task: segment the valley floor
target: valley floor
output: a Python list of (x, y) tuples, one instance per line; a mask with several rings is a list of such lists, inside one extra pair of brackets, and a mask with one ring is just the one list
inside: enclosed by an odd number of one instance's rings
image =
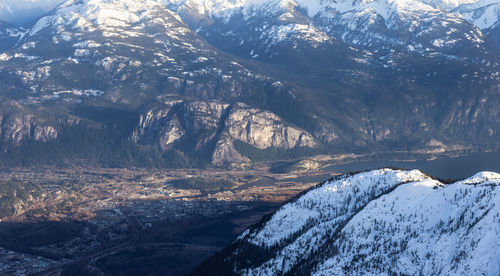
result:
[[(159, 275), (174, 275), (187, 273), (207, 257), (222, 249), (246, 228), (260, 220), (262, 216), (275, 210), (281, 202), (325, 179), (332, 175), (323, 171), (271, 174), (264, 169), (250, 170), (167, 170), (90, 169), (76, 168), (59, 170), (52, 168), (42, 169), (9, 169), (0, 173), (0, 181), (14, 180), (23, 183), (31, 183), (38, 187), (26, 199), (16, 199), (14, 214), (4, 218), (0, 225), (0, 275), (29, 275), (35, 273), (45, 275), (97, 274), (101, 272), (134, 275), (138, 272)], [(183, 180), (191, 179), (206, 186), (186, 188), (178, 185), (191, 185)], [(226, 187), (218, 187), (217, 183), (231, 183)]]
[[(48, 168), (30, 168), (4, 169), (0, 171), (0, 183), (5, 187), (17, 187), (16, 191), (4, 192), (12, 197), (0, 199), (0, 250), (0, 275), (68, 275), (109, 273), (118, 275), (135, 275), (142, 273), (157, 275), (177, 275), (189, 272), (206, 258), (223, 248), (248, 227), (256, 223), (265, 215), (274, 211), (285, 201), (346, 169), (352, 170), (369, 169), (373, 166), (387, 166), (387, 163), (370, 161), (370, 156), (318, 156), (302, 160), (278, 162), (248, 169), (171, 169), (167, 170), (135, 169), (87, 168), (76, 167), (66, 169)], [(486, 160), (489, 165), (500, 167), (500, 154), (488, 153), (454, 159), (446, 155), (425, 161), (390, 161), (389, 165), (408, 166), (435, 166), (436, 161), (452, 164), (458, 162), (470, 162), (469, 158)]]

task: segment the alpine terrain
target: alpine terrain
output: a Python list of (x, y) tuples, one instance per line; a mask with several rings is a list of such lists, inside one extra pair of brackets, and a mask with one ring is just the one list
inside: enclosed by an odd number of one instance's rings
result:
[[(500, 174), (500, 168), (500, 0), (0, 0), (0, 275), (230, 275), (500, 275)], [(399, 167), (412, 170), (374, 168)]]
[(85, 163), (100, 166), (169, 166), (192, 167), (219, 166), (242, 167), (256, 162), (325, 154), (392, 152), (419, 154), (442, 152), (487, 151), (499, 149), (500, 75), (499, 57), (500, 1), (378, 0), (373, 1), (229, 0), (119, 0), (21, 1), (0, 1), (0, 95), (2, 107), (0, 111), (0, 160), (4, 165), (61, 164)]
[(382, 169), (337, 177), (306, 192), (282, 206), (279, 210), (245, 232), (231, 245), (207, 261), (196, 270), (194, 274), (227, 275), (379, 275), (498, 275), (500, 271), (500, 207), (500, 174), (483, 172), (461, 181), (445, 184), (426, 175), (417, 170), (409, 171)]

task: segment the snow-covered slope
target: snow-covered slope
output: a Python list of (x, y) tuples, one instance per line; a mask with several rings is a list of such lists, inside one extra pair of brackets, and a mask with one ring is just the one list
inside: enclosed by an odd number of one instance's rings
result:
[[(279, 56), (279, 44), (288, 44), (300, 48), (302, 42), (316, 48), (330, 44), (336, 40), (346, 42), (353, 46), (373, 51), (381, 51), (386, 54), (390, 51), (408, 51), (426, 55), (467, 56), (475, 52), (485, 52), (484, 45), (485, 37), (480, 28), (486, 28), (484, 17), (493, 22), (491, 9), (476, 9), (474, 5), (483, 5), (474, 1), (459, 1), (389, 0), (359, 1), (348, 0), (334, 1), (272, 0), (268, 1), (246, 0), (235, 1), (223, 0), (218, 1), (208, 0), (166, 0), (167, 6), (176, 12), (200, 34), (212, 43), (233, 53), (237, 53), (247, 57), (260, 58)], [(456, 11), (466, 6), (470, 8), (462, 13)], [(500, 2), (491, 0), (492, 4)]]
[(457, 12), (463, 16), (463, 18), (471, 22), (476, 26), (481, 29), (488, 29), (492, 27), (496, 24), (500, 22), (500, 0), (481, 0), (474, 3), (460, 6), (453, 11)]
[(483, 33), (493, 41), (500, 45), (500, 0), (481, 0), (481, 1), (466, 5), (460, 6), (453, 11), (461, 14), (462, 17), (472, 23), (476, 26), (482, 29)]
[(281, 275), (287, 273), (294, 275), (390, 275), (394, 274), (429, 275), (500, 275), (500, 174), (483, 172), (465, 180), (450, 184), (444, 184), (425, 175), (419, 171), (404, 171), (383, 169), (335, 178), (311, 190), (284, 206), (265, 221), (243, 233), (236, 242), (206, 264), (203, 270), (217, 262), (219, 271), (223, 271), (223, 267), (238, 274), (253, 275)]
[[(370, 151), (397, 146), (405, 149), (428, 148), (434, 138), (446, 149), (462, 149), (472, 147), (471, 143), (497, 143), (499, 98), (497, 89), (500, 79), (499, 48), (488, 41), (485, 33), (462, 18), (459, 13), (443, 11), (442, 7), (427, 1), (377, 0), (371, 1), (293, 0), (70, 0), (59, 5), (26, 31), (20, 31), (11, 44), (0, 52), (0, 96), (14, 98), (23, 104), (56, 107), (69, 112), (78, 105), (121, 105), (140, 114), (146, 114), (171, 101), (214, 101), (220, 106), (244, 103), (256, 110), (271, 112), (285, 122), (305, 131), (326, 149), (352, 150), (361, 148)], [(172, 115), (150, 129), (163, 135), (159, 142), (172, 141), (169, 137), (184, 137), (186, 141), (201, 133), (190, 128), (186, 121), (186, 109), (164, 113)], [(158, 146), (163, 150), (201, 151), (191, 156), (210, 160), (216, 140), (226, 139), (224, 132), (212, 128), (202, 142), (189, 146), (180, 142)], [(245, 148), (225, 143), (218, 155), (235, 156), (236, 148), (251, 155)], [(148, 146), (159, 144), (154, 133), (132, 140)], [(272, 124), (273, 131), (261, 128), (262, 142), (271, 138), (276, 131), (277, 124)], [(136, 126), (127, 122), (128, 130), (118, 135), (130, 135)], [(460, 7), (461, 2), (447, 3), (451, 7)], [(217, 115), (218, 121), (223, 122), (228, 110), (226, 114)], [(313, 153), (301, 150), (298, 155)]]
[[(247, 79), (251, 74), (234, 61), (226, 59), (188, 27), (179, 17), (158, 1), (150, 0), (85, 0), (81, 1), (71, 0), (60, 5), (52, 12), (38, 21), (26, 34), (15, 48), (3, 54), (0, 63), (0, 71), (16, 72), (5, 81), (21, 81), (15, 86), (22, 92), (33, 91), (32, 99), (38, 100), (53, 99), (66, 95), (80, 96), (101, 95), (105, 92), (127, 93), (141, 91), (142, 95), (156, 89), (169, 89), (170, 93), (179, 91), (182, 86), (185, 92), (202, 88), (189, 86), (200, 83), (195, 79), (206, 78), (205, 85), (212, 83), (221, 83), (217, 86), (222, 90), (225, 84), (234, 85), (233, 78), (221, 78), (226, 75), (241, 76)], [(114, 95), (117, 101), (128, 101), (126, 96)], [(201, 93), (208, 93), (204, 89)]]
[(424, 3), (439, 9), (446, 10), (450, 10), (457, 7), (461, 5), (475, 3), (481, 0), (422, 0), (420, 1)]
[(172, 7), (177, 7), (184, 6), (193, 10), (201, 14), (213, 17), (223, 17), (228, 19), (237, 12), (241, 12), (247, 17), (254, 15), (255, 12), (261, 12), (274, 13), (283, 9), (289, 9), (295, 7), (299, 7), (305, 11), (310, 18), (328, 10), (335, 10), (342, 13), (365, 10), (377, 13), (386, 19), (393, 13), (424, 12), (450, 12), (457, 8), (462, 6), (474, 9), (476, 8), (499, 3), (499, 0), (377, 0), (373, 1), (363, 0), (359, 1), (353, 0), (342, 0), (338, 1), (328, 0), (269, 0), (265, 1), (259, 0), (162, 0), (168, 5)]
[[(436, 52), (450, 54), (448, 50), (456, 44), (468, 43), (478, 48), (484, 39), (483, 34), (472, 26), (487, 31), (498, 21), (500, 0), (386, 0), (364, 1), (344, 0), (338, 1), (302, 0), (150, 0), (147, 4), (140, 1), (121, 1), (123, 5), (131, 7), (144, 4), (144, 11), (151, 9), (152, 4), (165, 6), (182, 16), (185, 21), (202, 34), (209, 36), (218, 36), (223, 35), (225, 39), (232, 39), (235, 45), (241, 46), (240, 51), (248, 52), (249, 56), (256, 58), (260, 55), (273, 56), (272, 47), (276, 44), (288, 40), (305, 42), (317, 47), (322, 43), (330, 43), (333, 37), (353, 45), (364, 46), (375, 49), (403, 46), (412, 51), (432, 53)], [(64, 1), (58, 0), (29, 0), (15, 1), (3, 0), (0, 4), (0, 19), (13, 23), (25, 17), (33, 20)], [(116, 19), (117, 13), (108, 9), (113, 2), (92, 2), (85, 1), (86, 5), (102, 5), (99, 21)], [(68, 5), (75, 2), (71, 0), (62, 5)], [(206, 26), (216, 24), (212, 30)], [(87, 13), (98, 11), (90, 8)]]
[(32, 21), (46, 14), (56, 6), (66, 0), (0, 0), (0, 20), (6, 21), (12, 24), (21, 25)]

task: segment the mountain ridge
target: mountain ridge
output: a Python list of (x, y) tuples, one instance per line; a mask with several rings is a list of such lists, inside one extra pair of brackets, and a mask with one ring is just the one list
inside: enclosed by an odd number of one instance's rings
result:
[(439, 275), (443, 273), (483, 273), (496, 276), (500, 268), (495, 257), (500, 247), (500, 241), (497, 236), (499, 210), (498, 205), (498, 187), (500, 183), (500, 175), (492, 172), (482, 172), (464, 180), (445, 184), (419, 172), (388, 169), (371, 171), (350, 174), (334, 178), (307, 191), (285, 204), (276, 212), (242, 234), (234, 243), (200, 266), (193, 274), (197, 275), (202, 271), (211, 274), (218, 273), (252, 275), (258, 274), (293, 275), (311, 274), (322, 275), (359, 273), (366, 274), (417, 273), (423, 271), (430, 275)]
[[(183, 156), (197, 164), (229, 164), (227, 157), (234, 154), (237, 166), (253, 158), (275, 160), (286, 150), (296, 151), (300, 156), (321, 153), (369, 152), (391, 149), (414, 151), (497, 150), (495, 138), (499, 135), (497, 88), (500, 84), (498, 46), (488, 40), (479, 29), (452, 14), (430, 8), (432, 15), (409, 13), (403, 9), (387, 17), (398, 31), (389, 30), (385, 20), (370, 8), (340, 14), (326, 4), (315, 8), (313, 18), (295, 1), (248, 2), (244, 1), (220, 2), (135, 0), (131, 1), (87, 0), (64, 2), (33, 26), (19, 33), (15, 45), (0, 55), (1, 96), (11, 99), (44, 122), (60, 134), (64, 128), (90, 128), (114, 137), (116, 143), (142, 149), (157, 157)], [(203, 121), (206, 115), (179, 108), (173, 117), (158, 121), (154, 126), (143, 125), (139, 117), (171, 101), (237, 106), (241, 103), (250, 107), (253, 114), (268, 114), (274, 123), (259, 124), (259, 116), (243, 117), (251, 120), (249, 126), (260, 126), (245, 134), (230, 135), (216, 127), (202, 130), (179, 128), (191, 121)], [(293, 147), (286, 130), (300, 129), (303, 137), (311, 137), (307, 147)], [(25, 134), (24, 142), (11, 144), (9, 139), (4, 139), (2, 148), (13, 151), (34, 140)], [(204, 15), (191, 3), (208, 5), (208, 9), (221, 9), (221, 17)], [(369, 19), (368, 29), (358, 29), (362, 24), (345, 25), (344, 16), (359, 16), (359, 24)], [(84, 110), (113, 114), (118, 110), (125, 115), (99, 119)], [(258, 136), (260, 141), (278, 139), (264, 148), (254, 140), (234, 138)], [(11, 126), (22, 134), (23, 124)], [(50, 119), (52, 112), (66, 118)], [(73, 122), (76, 115), (78, 123), (69, 125), (61, 122)], [(419, 26), (409, 30), (415, 20)], [(222, 5), (212, 8), (209, 3)], [(217, 112), (209, 116), (220, 117)]]

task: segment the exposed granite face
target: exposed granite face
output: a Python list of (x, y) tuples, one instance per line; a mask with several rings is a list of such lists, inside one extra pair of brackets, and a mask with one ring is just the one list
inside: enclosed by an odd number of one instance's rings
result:
[(287, 124), (275, 114), (254, 108), (242, 103), (226, 104), (213, 101), (172, 102), (168, 101), (160, 106), (144, 112), (140, 117), (138, 125), (132, 135), (132, 140), (139, 144), (156, 147), (163, 151), (170, 149), (177, 144), (190, 147), (195, 151), (211, 151), (211, 163), (216, 166), (231, 164), (246, 164), (251, 161), (236, 150), (233, 141), (237, 140), (263, 150), (271, 148), (288, 149), (299, 147), (316, 147), (317, 143), (312, 135), (301, 129)]
[(308, 133), (298, 128), (288, 126), (276, 115), (270, 112), (253, 108), (241, 103), (234, 105), (225, 123), (229, 134), (231, 138), (235, 139), (254, 146), (260, 149), (274, 148), (289, 149), (297, 147), (308, 147), (312, 148), (317, 145), (313, 137)]
[(221, 120), (224, 112), (229, 106), (228, 104), (223, 104), (216, 102), (210, 102), (197, 101), (184, 103), (180, 106), (180, 114), (184, 115), (183, 119), (185, 127), (191, 131), (196, 132), (203, 130), (208, 130), (220, 127)]
[(3, 104), (0, 108), (0, 141), (5, 145), (17, 146), (21, 145), (24, 140), (29, 139), (37, 141), (46, 142), (57, 139), (58, 135), (56, 128), (30, 114), (26, 113), (22, 107), (13, 101), (11, 101)]
[(162, 107), (150, 110), (140, 115), (138, 125), (134, 131), (131, 138), (134, 142), (147, 145), (156, 144), (161, 150), (165, 150), (171, 148), (172, 144), (176, 142), (179, 138), (183, 136), (185, 132), (176, 116), (168, 116), (172, 108), (179, 101), (169, 101), (164, 103)]
[(37, 126), (39, 125), (32, 127), (32, 133), (31, 138), (37, 141), (45, 142), (57, 139), (58, 134), (56, 129), (54, 127), (50, 126)]
[(246, 157), (241, 155), (235, 148), (233, 143), (229, 137), (226, 137), (218, 141), (214, 151), (212, 155), (212, 159), (211, 164), (214, 166), (220, 166), (229, 165), (233, 167), (244, 167), (251, 163), (250, 159)]
[(164, 128), (160, 129), (159, 138), (159, 145), (163, 151), (164, 150), (171, 148), (173, 144), (181, 138), (186, 132), (177, 118), (177, 116), (175, 116), (170, 120), (168, 121), (164, 127)]

